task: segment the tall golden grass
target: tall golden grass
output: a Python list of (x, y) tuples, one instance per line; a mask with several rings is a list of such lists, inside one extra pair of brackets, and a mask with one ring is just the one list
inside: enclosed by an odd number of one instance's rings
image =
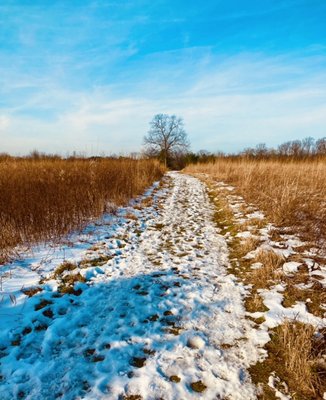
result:
[(79, 229), (92, 218), (100, 216), (110, 204), (114, 203), (120, 205), (137, 195), (163, 175), (164, 169), (159, 163), (153, 160), (115, 159), (66, 159), (40, 157), (42, 158), (3, 158), (0, 163), (0, 262), (7, 261), (16, 246), (22, 244), (31, 244), (39, 241), (50, 240), (55, 240), (74, 229)]
[(216, 158), (213, 162), (198, 164), (192, 164), (185, 168), (185, 172), (192, 173), (207, 173), (215, 179), (234, 185), (247, 202), (256, 204), (264, 211), (271, 221), (281, 226), (290, 226), (297, 227), (305, 238), (321, 244), (325, 244), (326, 236), (326, 159), (312, 160), (314, 159), (298, 160), (254, 160), (243, 157), (233, 158)]
[(278, 378), (287, 383), (287, 389), (293, 399), (303, 400), (321, 400), (326, 389), (325, 376), (325, 364), (324, 359), (325, 349), (324, 340), (325, 330), (321, 329), (316, 334), (316, 328), (309, 324), (304, 324), (295, 320), (285, 320), (284, 323), (273, 329), (271, 333), (271, 341), (267, 344), (268, 356), (263, 362), (259, 362), (249, 368), (253, 381), (257, 384), (264, 384), (260, 387), (265, 391), (259, 398), (264, 399), (275, 399), (275, 392), (271, 390), (267, 383), (271, 375), (275, 373)]

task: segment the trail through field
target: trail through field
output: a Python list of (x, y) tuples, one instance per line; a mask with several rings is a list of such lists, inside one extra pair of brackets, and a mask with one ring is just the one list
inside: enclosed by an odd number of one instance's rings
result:
[(43, 291), (24, 301), (23, 307), (20, 299), (12, 309), (24, 307), (12, 320), (1, 319), (1, 356), (0, 399), (167, 399), (256, 399), (256, 393), (247, 371), (249, 365), (256, 362), (263, 352), (258, 345), (266, 340), (246, 317), (243, 305), (244, 287), (231, 275), (227, 275), (228, 253), (225, 238), (219, 235), (213, 221), (214, 208), (209, 201), (205, 185), (195, 178), (177, 173), (169, 173), (165, 187), (152, 194), (153, 204), (145, 209), (133, 209), (137, 219), (125, 215), (120, 225), (113, 230), (110, 224), (103, 228), (100, 239), (92, 250), (82, 254), (86, 259), (72, 272), (81, 274), (86, 280), (75, 285), (76, 294), (57, 295), (58, 282), (53, 277), (43, 284)]

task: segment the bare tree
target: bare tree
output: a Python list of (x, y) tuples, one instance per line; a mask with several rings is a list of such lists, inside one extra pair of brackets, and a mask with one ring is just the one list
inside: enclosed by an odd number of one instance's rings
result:
[(314, 150), (315, 140), (313, 137), (307, 137), (302, 140), (302, 148), (304, 155), (308, 156), (312, 154), (313, 154)]
[(184, 127), (183, 119), (174, 115), (170, 116), (166, 114), (156, 114), (150, 123), (150, 129), (145, 137), (144, 137), (145, 153), (150, 156), (156, 156), (161, 158), (166, 166), (173, 157), (174, 153), (179, 155), (188, 151), (189, 147), (189, 142)]
[(278, 146), (278, 154), (282, 156), (288, 156), (290, 155), (290, 151), (291, 143), (292, 142), (288, 141)]
[(269, 151), (265, 143), (260, 143), (256, 145), (255, 151), (255, 155), (258, 157), (262, 157), (262, 158), (267, 156)]
[(326, 155), (326, 137), (325, 137), (318, 139), (316, 142), (316, 153), (319, 155)]

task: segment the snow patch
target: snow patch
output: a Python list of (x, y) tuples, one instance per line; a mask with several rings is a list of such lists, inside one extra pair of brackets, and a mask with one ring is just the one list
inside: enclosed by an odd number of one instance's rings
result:
[(282, 268), (284, 272), (284, 273), (288, 274), (292, 274), (297, 272), (299, 267), (303, 264), (302, 263), (296, 262), (286, 262), (288, 263), (284, 263)]

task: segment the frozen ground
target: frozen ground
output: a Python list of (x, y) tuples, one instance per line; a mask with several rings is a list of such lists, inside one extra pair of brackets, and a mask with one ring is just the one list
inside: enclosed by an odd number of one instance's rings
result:
[[(256, 399), (255, 389), (247, 372), (247, 367), (265, 355), (261, 347), (268, 339), (267, 331), (254, 329), (254, 324), (246, 318), (242, 302), (245, 289), (233, 276), (227, 274), (228, 256), (226, 240), (216, 232), (212, 219), (213, 210), (207, 196), (205, 186), (195, 178), (171, 172), (162, 188), (154, 187), (147, 195), (154, 200), (145, 207), (139, 207), (139, 202), (119, 211), (117, 216), (108, 218), (100, 225), (94, 225), (82, 234), (71, 238), (71, 244), (51, 249), (46, 247), (36, 250), (20, 261), (3, 270), (2, 291), (4, 297), (0, 307), (0, 395), (1, 399), (174, 399)], [(59, 282), (51, 273), (64, 259), (74, 262), (77, 267), (70, 274), (80, 273), (87, 281), (75, 285), (79, 295), (57, 293)], [(37, 284), (41, 277), (43, 291), (28, 299), (19, 289)], [(17, 304), (12, 303), (8, 294), (14, 294)]]

